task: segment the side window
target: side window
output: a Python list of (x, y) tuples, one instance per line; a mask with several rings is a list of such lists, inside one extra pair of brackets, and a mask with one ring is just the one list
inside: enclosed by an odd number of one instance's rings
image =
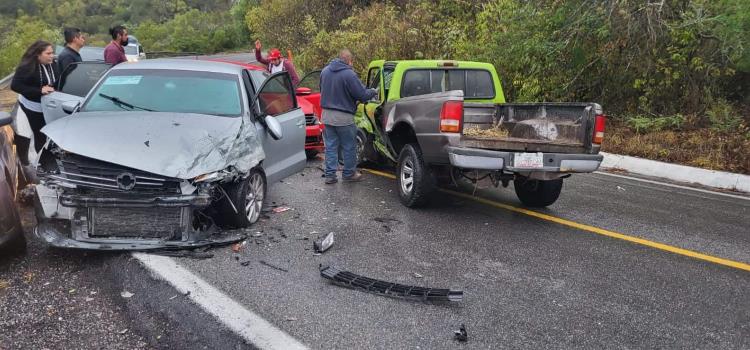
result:
[(311, 92), (316, 93), (320, 92), (320, 79), (321, 71), (314, 71), (309, 73), (302, 78), (297, 87), (301, 87), (310, 88)]
[(383, 71), (384, 88), (387, 92), (390, 88), (391, 83), (393, 77), (394, 67), (385, 67)]
[(246, 70), (249, 72), (252, 83), (254, 88), (253, 91), (257, 91), (262, 85), (265, 81), (265, 80), (271, 75), (264, 71), (254, 70)]
[(430, 70), (409, 70), (404, 74), (403, 83), (401, 91), (401, 97), (407, 97), (427, 94), (431, 92), (430, 74)]
[(263, 85), (258, 95), (258, 100), (260, 109), (262, 115), (267, 115), (276, 116), (290, 111), (296, 107), (296, 102), (292, 86), (291, 80), (288, 73), (284, 72), (270, 77)]
[(58, 87), (58, 91), (75, 96), (83, 97), (88, 93), (99, 80), (112, 66), (104, 63), (83, 63), (78, 63), (70, 64), (61, 75)]
[(378, 88), (380, 83), (380, 69), (377, 67), (375, 67), (370, 69), (368, 73), (367, 84), (367, 88)]

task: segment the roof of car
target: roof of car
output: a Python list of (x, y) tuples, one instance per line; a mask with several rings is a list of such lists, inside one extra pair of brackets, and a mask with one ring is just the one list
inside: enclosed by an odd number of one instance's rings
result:
[(208, 61), (216, 62), (220, 62), (243, 66), (244, 67), (251, 70), (263, 71), (267, 70), (256, 63), (249, 63), (231, 60), (221, 59), (217, 59), (213, 58), (211, 59), (205, 59)]
[(145, 60), (137, 62), (118, 64), (111, 69), (116, 70), (143, 69), (181, 70), (234, 74), (240, 74), (244, 70), (242, 66), (227, 63), (192, 59), (183, 59), (165, 58), (159, 59)]

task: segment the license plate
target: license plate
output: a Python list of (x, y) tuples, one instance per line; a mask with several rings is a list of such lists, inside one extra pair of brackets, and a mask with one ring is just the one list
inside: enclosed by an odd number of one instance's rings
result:
[(541, 168), (544, 166), (542, 153), (515, 153), (514, 158), (514, 168), (535, 169)]

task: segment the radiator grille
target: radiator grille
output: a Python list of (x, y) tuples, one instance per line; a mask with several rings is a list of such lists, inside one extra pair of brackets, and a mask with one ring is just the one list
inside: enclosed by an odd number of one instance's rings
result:
[(179, 239), (182, 231), (182, 223), (188, 220), (183, 220), (183, 208), (100, 208), (89, 208), (89, 237), (117, 237), (163, 239), (168, 240)]

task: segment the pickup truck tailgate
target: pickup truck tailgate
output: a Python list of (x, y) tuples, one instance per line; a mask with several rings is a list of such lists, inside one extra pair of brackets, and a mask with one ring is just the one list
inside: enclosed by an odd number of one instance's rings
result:
[(461, 146), (486, 149), (533, 152), (584, 153), (593, 153), (591, 141), (594, 121), (597, 113), (601, 113), (601, 107), (594, 103), (550, 103), (504, 104), (498, 105), (465, 103)]

